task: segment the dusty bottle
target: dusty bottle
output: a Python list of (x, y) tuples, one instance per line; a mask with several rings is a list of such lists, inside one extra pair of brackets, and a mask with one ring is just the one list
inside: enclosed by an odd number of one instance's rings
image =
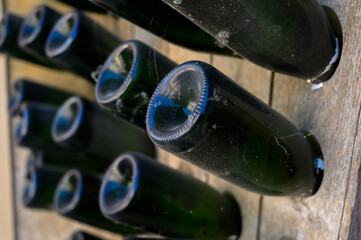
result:
[(28, 165), (24, 181), (22, 199), (24, 206), (31, 208), (49, 209), (53, 209), (53, 198), (57, 184), (66, 170), (60, 168), (56, 168), (47, 166), (32, 166)]
[(39, 83), (37, 83), (31, 80), (22, 78), (16, 81), (12, 88), (11, 95), (9, 102), (9, 110), (12, 115), (14, 115), (18, 113), (20, 109), (21, 104), (29, 101), (33, 102), (44, 103), (54, 105), (59, 105), (65, 101), (65, 100), (71, 96), (70, 94), (64, 91)]
[(147, 45), (137, 40), (132, 40), (123, 43), (116, 48), (104, 64), (98, 79), (96, 87), (96, 98), (99, 105), (118, 116), (127, 120), (144, 129), (145, 129), (145, 120), (147, 108), (151, 97), (155, 89), (161, 80), (172, 69), (177, 65), (163, 55)]
[(79, 97), (71, 97), (59, 108), (53, 122), (52, 129), (52, 137), (55, 142), (69, 148), (80, 150), (86, 154), (96, 159), (110, 161), (120, 154), (129, 151), (138, 151), (150, 156), (154, 156), (154, 146), (147, 135), (146, 131), (135, 126), (122, 119), (117, 118), (113, 116), (93, 103)]
[(231, 55), (236, 56), (233, 52), (227, 48), (220, 47), (217, 40), (175, 11), (171, 9), (163, 2), (156, 0), (89, 0), (93, 3), (147, 30), (158, 36), (178, 45), (180, 45), (191, 49), (221, 54)]
[(98, 197), (101, 181), (101, 177), (97, 175), (94, 175), (83, 172), (76, 169), (71, 169), (65, 173), (57, 185), (55, 194), (54, 195), (54, 209), (61, 215), (93, 226), (126, 235), (142, 232), (130, 226), (115, 223), (105, 218), (102, 214), (99, 208)]
[(320, 82), (329, 79), (337, 67), (341, 52), (341, 39), (337, 38), (320, 4), (314, 0), (305, 1), (301, 0), (288, 1), (268, 0), (255, 1), (241, 0), (227, 0), (223, 1), (213, 0), (200, 0), (195, 5), (193, 0), (176, 1), (172, 0), (161, 0), (192, 21), (239, 55), (257, 64), (273, 71), (282, 73), (316, 82)]
[(120, 39), (111, 33), (81, 11), (74, 10), (62, 16), (56, 23), (50, 33), (46, 42), (45, 48), (45, 52), (48, 58), (62, 68), (79, 75), (92, 82), (94, 81), (91, 75), (107, 58), (109, 54), (113, 51), (116, 46), (120, 44)]
[(159, 147), (215, 175), (239, 186), (261, 194), (272, 195), (291, 195), (310, 196), (318, 190), (323, 176), (323, 160), (321, 151), (317, 142), (312, 135), (301, 132), (290, 122), (280, 114), (238, 85), (211, 65), (202, 62), (192, 61), (180, 65), (164, 78), (153, 95), (148, 109), (146, 122), (148, 134), (153, 142)]
[(10, 12), (6, 12), (3, 16), (0, 23), (0, 53), (2, 53), (15, 58), (33, 63), (38, 64), (49, 67), (53, 67), (53, 65), (49, 62), (46, 63), (38, 60), (36, 57), (26, 52), (19, 47), (17, 43), (18, 35), (22, 24), (24, 20), (23, 18)]
[(103, 179), (99, 197), (101, 210), (103, 214), (112, 220), (138, 227), (143, 230), (170, 237), (185, 238), (218, 239), (238, 238), (241, 230), (241, 219), (240, 210), (235, 200), (228, 194), (223, 195), (204, 183), (200, 181), (166, 166), (143, 155), (135, 153), (127, 153), (118, 157), (109, 168)]
[(44, 48), (46, 40), (53, 26), (56, 22), (61, 16), (61, 14), (55, 10), (45, 5), (40, 5), (35, 8), (27, 15), (22, 24), (19, 32), (17, 41), (19, 46), (25, 51), (37, 58), (40, 61), (45, 62), (49, 62), (49, 60), (46, 56)]

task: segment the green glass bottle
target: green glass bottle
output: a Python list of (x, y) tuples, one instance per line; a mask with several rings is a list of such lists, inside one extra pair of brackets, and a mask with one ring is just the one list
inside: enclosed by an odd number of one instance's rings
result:
[(57, 185), (54, 197), (54, 206), (56, 211), (61, 215), (78, 221), (84, 223), (100, 228), (125, 235), (133, 234), (142, 232), (130, 226), (115, 223), (105, 218), (100, 211), (98, 201), (98, 197), (101, 181), (101, 177), (97, 175), (92, 175), (75, 169), (71, 169), (65, 173)]
[(294, 0), (290, 1), (268, 0), (251, 1), (247, 0), (199, 0), (196, 4), (191, 0), (161, 0), (185, 16), (242, 57), (270, 70), (313, 81), (320, 82), (329, 79), (337, 67), (341, 54), (341, 45), (342, 39), (336, 37), (320, 4), (315, 0)]
[(93, 12), (102, 13), (106, 13), (106, 11), (104, 9), (100, 8), (93, 4), (92, 4), (87, 0), (56, 0), (58, 1), (74, 7), (78, 9), (80, 9)]
[(15, 58), (33, 63), (38, 64), (49, 67), (54, 67), (50, 62), (47, 63), (41, 62), (33, 56), (23, 51), (17, 44), (18, 34), (20, 30), (22, 24), (24, 20), (23, 18), (10, 12), (6, 12), (3, 16), (0, 22), (0, 53), (2, 53)]
[(178, 65), (166, 57), (147, 45), (137, 40), (132, 40), (123, 43), (116, 48), (106, 61), (98, 78), (96, 89), (96, 98), (99, 105), (118, 116), (127, 120), (144, 129), (145, 129), (145, 120), (147, 108), (151, 97), (155, 89), (163, 77), (172, 69)]
[(228, 194), (222, 195), (209, 186), (200, 181), (157, 162), (143, 155), (135, 153), (127, 153), (118, 157), (109, 168), (103, 179), (99, 197), (101, 212), (110, 219), (115, 221), (124, 223), (164, 236), (180, 238), (221, 239), (236, 239), (241, 231), (241, 219), (240, 210), (235, 200)]
[(57, 184), (65, 172), (66, 170), (60, 168), (56, 168), (47, 166), (36, 166), (36, 167), (28, 165), (29, 167), (27, 168), (23, 188), (22, 201), (24, 205), (29, 208), (49, 209), (53, 209), (53, 198)]
[(45, 45), (45, 52), (48, 58), (62, 68), (70, 71), (81, 76), (90, 81), (95, 82), (91, 75), (97, 68), (104, 63), (108, 56), (121, 41), (121, 40), (81, 11), (74, 10), (62, 16), (54, 26), (49, 35)]
[(70, 237), (66, 240), (101, 240), (101, 238), (95, 236), (90, 234), (83, 231), (77, 231), (73, 233), (72, 233)]
[(37, 58), (41, 62), (47, 62), (50, 64), (48, 59), (45, 53), (44, 47), (48, 36), (53, 26), (61, 16), (61, 14), (55, 10), (45, 5), (39, 5), (32, 10), (26, 17), (22, 23), (18, 35), (17, 44), (26, 52)]
[(147, 135), (146, 131), (135, 126), (122, 119), (116, 118), (93, 103), (76, 96), (68, 99), (58, 110), (53, 122), (52, 129), (52, 136), (54, 141), (65, 147), (80, 150), (86, 154), (96, 159), (109, 161), (122, 153), (129, 151), (137, 151), (154, 157), (154, 146)]
[(312, 135), (301, 132), (290, 122), (280, 114), (238, 85), (212, 66), (203, 62), (191, 61), (179, 66), (166, 76), (160, 84), (152, 97), (148, 110), (146, 123), (148, 133), (152, 141), (159, 147), (223, 179), (257, 193), (277, 196), (284, 195), (309, 196), (314, 194), (320, 186), (323, 175), (323, 159), (321, 151), (317, 142)]
[(21, 104), (29, 101), (33, 102), (44, 103), (54, 105), (58, 105), (62, 104), (65, 100), (71, 96), (70, 93), (68, 93), (59, 89), (54, 88), (43, 84), (37, 83), (29, 79), (23, 78), (17, 80), (13, 86), (11, 90), (11, 96), (9, 102), (9, 110), (11, 115), (15, 115), (19, 113)]
[(127, 20), (158, 36), (171, 42), (191, 49), (196, 50), (228, 55), (237, 56), (230, 50), (220, 45), (214, 38), (177, 12), (171, 9), (164, 3), (158, 0), (89, 0), (93, 3)]

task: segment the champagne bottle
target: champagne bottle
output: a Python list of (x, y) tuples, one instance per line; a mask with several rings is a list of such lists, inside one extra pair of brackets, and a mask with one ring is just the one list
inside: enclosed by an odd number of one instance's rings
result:
[(54, 197), (54, 205), (55, 209), (60, 215), (100, 228), (126, 235), (142, 232), (130, 226), (115, 223), (105, 218), (100, 211), (98, 201), (98, 195), (101, 182), (100, 176), (96, 175), (92, 175), (75, 169), (71, 169), (65, 173), (57, 185)]
[(302, 133), (290, 122), (280, 114), (238, 85), (226, 76), (210, 65), (197, 61), (192, 61), (180, 65), (166, 76), (157, 88), (149, 104), (146, 121), (148, 134), (153, 142), (159, 147), (223, 179), (254, 192), (269, 195), (289, 195), (310, 196), (318, 190), (323, 176), (323, 159), (321, 151), (317, 142), (312, 135)]
[(62, 16), (53, 27), (46, 42), (45, 48), (45, 52), (48, 57), (59, 66), (81, 76), (85, 77), (89, 81), (94, 82), (91, 76), (92, 72), (104, 62), (108, 56), (120, 42), (118, 38), (86, 15), (80, 11), (74, 10)]
[(72, 154), (65, 150), (63, 154), (55, 153), (49, 151), (49, 152), (42, 150), (35, 149), (31, 149), (31, 152), (28, 158), (28, 164), (31, 166), (45, 166), (67, 168), (76, 168), (81, 170), (90, 172), (95, 173), (100, 173), (104, 172), (109, 165), (108, 162), (96, 160), (91, 158), (87, 158), (80, 155), (76, 153)]
[(73, 233), (72, 233), (70, 237), (69, 236), (68, 240), (101, 240), (101, 238), (95, 236), (90, 234), (83, 231), (77, 231)]
[(93, 4), (89, 3), (89, 1), (87, 0), (56, 0), (58, 1), (74, 7), (78, 9), (80, 9), (93, 12), (100, 13), (106, 13), (106, 11), (105, 10), (100, 8)]
[(241, 229), (241, 221), (240, 210), (235, 200), (228, 194), (222, 195), (209, 186), (202, 182), (159, 163), (143, 155), (135, 153), (127, 153), (118, 157), (109, 168), (103, 179), (99, 197), (101, 212), (110, 219), (137, 227), (143, 230), (170, 237), (185, 238), (216, 239), (235, 239), (239, 236)]
[(160, 1), (156, 0), (89, 0), (93, 3), (139, 26), (146, 30), (150, 31), (154, 34), (171, 42), (191, 49), (215, 53), (236, 56), (231, 50), (221, 47), (214, 38), (177, 12), (169, 8), (167, 5)]
[(100, 73), (96, 87), (96, 98), (99, 105), (118, 116), (127, 120), (144, 129), (145, 129), (145, 118), (148, 104), (153, 93), (162, 78), (172, 69), (177, 65), (163, 55), (147, 45), (139, 41), (132, 40), (123, 43), (116, 48), (106, 61)]
[(23, 189), (22, 201), (25, 206), (29, 208), (52, 209), (53, 207), (53, 198), (58, 181), (61, 179), (66, 170), (60, 168), (56, 168), (47, 166), (41, 166), (31, 167), (28, 163), (28, 169), (27, 167)]
[(36, 7), (27, 15), (20, 28), (17, 41), (19, 46), (26, 52), (37, 58), (40, 62), (49, 62), (49, 60), (46, 56), (44, 48), (46, 40), (49, 34), (52, 27), (61, 16), (61, 14), (55, 10), (45, 5), (40, 5)]
[(191, 0), (183, 0), (179, 1), (169, 0), (161, 0), (192, 21), (239, 55), (253, 62), (270, 70), (313, 81), (320, 82), (329, 79), (337, 67), (341, 53), (341, 39), (336, 37), (320, 4), (314, 0), (305, 1), (301, 0), (288, 1), (268, 0), (253, 1), (243, 0), (209, 0), (197, 1), (197, 5)]
[(148, 137), (146, 131), (135, 126), (122, 119), (116, 118), (93, 103), (76, 96), (68, 99), (58, 110), (54, 119), (52, 127), (52, 137), (54, 141), (65, 147), (77, 149), (96, 159), (105, 160), (113, 159), (120, 154), (129, 151), (137, 151), (154, 157), (154, 146)]
[(49, 67), (49, 66), (53, 67), (52, 63), (47, 63), (41, 62), (33, 56), (25, 52), (18, 46), (17, 41), (19, 31), (22, 23), (24, 19), (19, 16), (9, 12), (6, 12), (3, 16), (0, 23), (0, 52), (9, 56), (22, 60)]
[(28, 79), (23, 78), (16, 81), (11, 90), (11, 95), (9, 103), (9, 107), (11, 115), (18, 114), (20, 109), (21, 104), (28, 101), (41, 103), (45, 103), (53, 105), (59, 105), (65, 101), (65, 100), (71, 96), (70, 94), (64, 91), (42, 84), (34, 82)]

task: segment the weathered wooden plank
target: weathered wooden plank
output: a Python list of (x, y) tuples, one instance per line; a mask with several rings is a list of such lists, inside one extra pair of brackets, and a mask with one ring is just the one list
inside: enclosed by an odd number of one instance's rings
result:
[(343, 1), (331, 0), (324, 3), (334, 9), (340, 18), (344, 34), (344, 46), (341, 61), (338, 69), (332, 79), (325, 83), (323, 88), (315, 91), (310, 90), (310, 85), (299, 79), (295, 79), (278, 74), (276, 74), (273, 97), (273, 107), (285, 115), (299, 128), (308, 130), (316, 136), (322, 146), (325, 162), (325, 176), (320, 189), (315, 196), (308, 198), (292, 197), (276, 198), (264, 197), (261, 224), (261, 239), (279, 239), (283, 236), (290, 236), (296, 239), (346, 239), (355, 198), (355, 185), (357, 181), (360, 164), (356, 154), (352, 150), (355, 143), (361, 97), (361, 87), (360, 80), (361, 76), (360, 59), (361, 34), (360, 29), (361, 3), (357, 1)]

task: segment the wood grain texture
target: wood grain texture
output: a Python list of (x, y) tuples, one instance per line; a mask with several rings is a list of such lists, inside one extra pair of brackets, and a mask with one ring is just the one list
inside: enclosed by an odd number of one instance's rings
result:
[(325, 161), (325, 176), (320, 189), (315, 196), (308, 198), (276, 198), (268, 197), (264, 198), (261, 222), (261, 239), (279, 239), (284, 236), (289, 236), (295, 239), (347, 239), (351, 213), (354, 206), (356, 188), (360, 163), (359, 155), (354, 150), (356, 138), (356, 130), (359, 123), (358, 115), (360, 110), (361, 92), (360, 50), (361, 42), (360, 22), (361, 6), (360, 1), (341, 1), (331, 0), (324, 3), (334, 9), (340, 18), (344, 34), (344, 43), (343, 52), (340, 64), (334, 76), (320, 90), (310, 91), (311, 86), (302, 80), (276, 74), (273, 96), (273, 107), (287, 117), (300, 129), (306, 129), (315, 135), (322, 147)]

